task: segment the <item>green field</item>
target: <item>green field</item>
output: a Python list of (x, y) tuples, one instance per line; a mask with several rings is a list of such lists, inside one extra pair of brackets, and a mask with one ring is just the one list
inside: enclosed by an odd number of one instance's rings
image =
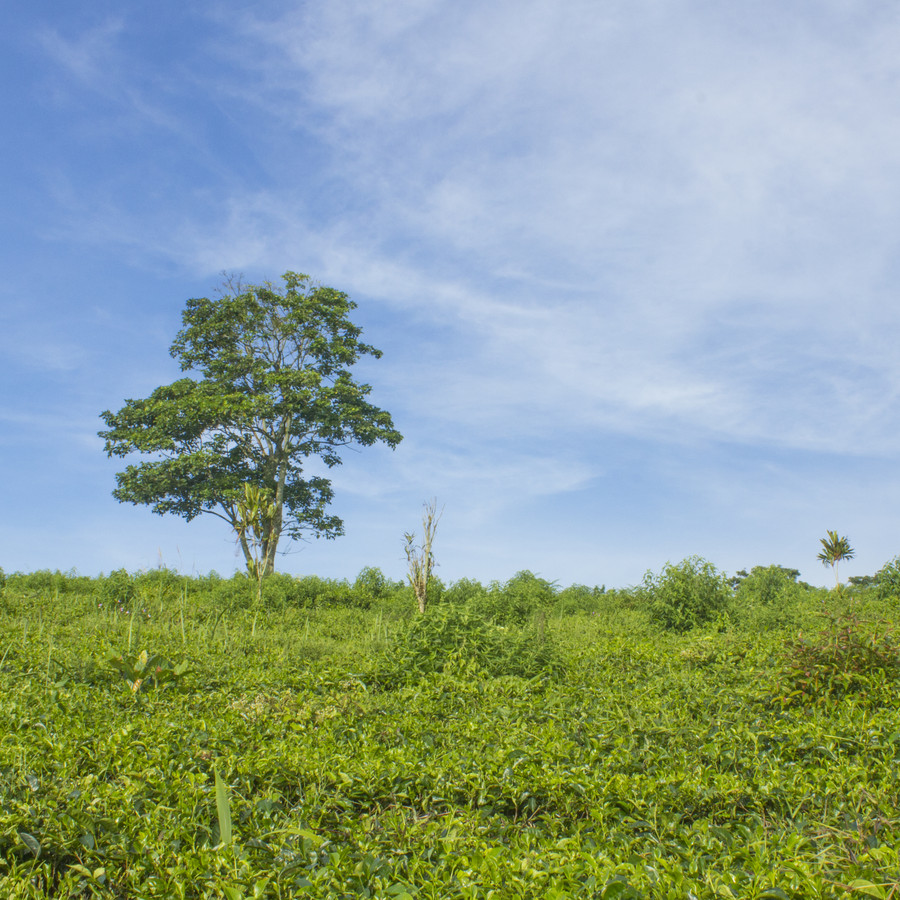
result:
[(4, 576), (0, 608), (0, 897), (206, 898), (367, 897), (402, 898), (775, 898), (900, 897), (900, 727), (898, 657), (889, 630), (900, 602), (876, 586), (839, 593), (810, 588), (773, 569), (714, 596), (678, 594), (674, 570), (633, 590), (561, 589), (524, 572), (504, 584), (436, 586), (432, 604), (420, 617), (410, 590), (369, 569), (354, 583), (272, 576), (260, 604), (248, 579), (185, 578), (168, 571), (91, 578), (47, 572)]

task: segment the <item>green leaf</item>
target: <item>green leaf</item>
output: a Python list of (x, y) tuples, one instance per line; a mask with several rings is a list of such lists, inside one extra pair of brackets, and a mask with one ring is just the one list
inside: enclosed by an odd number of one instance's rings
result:
[(35, 859), (39, 858), (42, 850), (41, 845), (35, 837), (29, 833), (22, 831), (18, 833), (18, 835), (21, 841), (32, 854)]
[(868, 897), (878, 898), (876, 900), (885, 900), (887, 895), (883, 886), (871, 882), (864, 879), (857, 879), (849, 883), (848, 887), (853, 891)]
[(214, 768), (216, 803), (221, 845), (228, 846), (232, 843), (232, 823), (230, 802), (227, 787), (221, 778), (217, 766)]

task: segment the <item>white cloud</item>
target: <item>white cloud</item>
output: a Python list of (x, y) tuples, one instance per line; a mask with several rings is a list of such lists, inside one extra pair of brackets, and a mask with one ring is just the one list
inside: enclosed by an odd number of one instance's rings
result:
[(44, 28), (38, 35), (38, 40), (46, 52), (65, 70), (80, 81), (92, 87), (110, 86), (105, 77), (110, 59), (114, 56), (118, 41), (125, 26), (124, 17), (119, 16), (109, 18), (98, 25), (84, 30), (79, 34), (65, 37), (58, 29)]
[[(891, 292), (900, 179), (894, 150), (900, 138), (894, 88), (900, 68), (887, 34), (900, 36), (896, 12), (874, 3), (864, 18), (835, 3), (812, 15), (796, 5), (769, 4), (752, 13), (683, 3), (557, 4), (533, 0), (524, 4), (393, 3), (364, 8), (345, 2), (300, 7), (276, 20), (238, 18), (248, 104), (255, 88), (268, 125), (257, 140), (288, 145), (262, 156), (278, 189), (249, 184), (134, 217), (120, 208), (97, 208), (95, 239), (124, 241), (199, 271), (280, 269), (298, 259), (318, 277), (408, 310), (420, 320), (454, 321), (467, 338), (466, 369), (443, 357), (416, 371), (414, 354), (401, 361), (407, 377), (430, 376), (428, 396), (409, 390), (403, 399), (419, 414), (499, 432), (606, 430), (689, 439), (697, 433), (743, 442), (883, 452), (896, 450), (900, 429), (892, 407), (900, 377), (893, 346), (900, 313)], [(56, 55), (87, 74), (119, 26), (58, 46)], [(289, 159), (290, 138), (307, 135), (330, 155), (311, 173)], [(312, 179), (335, 184), (341, 196), (325, 206)], [(215, 88), (225, 96), (239, 88), (228, 78)]]

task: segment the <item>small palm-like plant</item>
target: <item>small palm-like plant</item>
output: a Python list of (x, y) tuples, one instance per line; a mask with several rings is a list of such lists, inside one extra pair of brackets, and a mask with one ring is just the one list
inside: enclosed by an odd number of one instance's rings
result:
[(828, 530), (825, 538), (819, 540), (823, 548), (817, 557), (826, 566), (831, 566), (836, 577), (836, 589), (840, 588), (838, 569), (839, 563), (844, 560), (852, 559), (855, 553), (846, 536), (838, 536), (836, 531)]

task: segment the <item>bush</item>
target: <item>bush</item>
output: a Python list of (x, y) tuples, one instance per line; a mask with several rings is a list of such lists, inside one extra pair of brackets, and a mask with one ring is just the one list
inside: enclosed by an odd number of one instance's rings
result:
[(56, 595), (70, 593), (81, 593), (92, 594), (97, 589), (91, 577), (77, 575), (74, 570), (65, 573), (58, 571), (40, 570), (32, 573), (23, 573), (17, 572), (6, 576), (6, 580), (10, 587), (20, 592), (32, 594), (43, 594)]
[(604, 604), (606, 591), (604, 587), (589, 587), (585, 585), (572, 585), (562, 590), (556, 595), (555, 612), (561, 615), (571, 615), (581, 613), (596, 613)]
[(394, 590), (394, 584), (376, 567), (365, 567), (359, 573), (352, 587), (353, 594), (362, 600), (369, 602), (383, 600), (391, 596)]
[(800, 638), (786, 645), (779, 680), (783, 693), (781, 699), (786, 704), (804, 700), (821, 703), (851, 694), (861, 694), (874, 701), (884, 696), (891, 702), (895, 694), (892, 685), (900, 674), (900, 651), (889, 630), (879, 632), (871, 626), (867, 628), (851, 613), (832, 618), (827, 628), (810, 640)]
[(900, 557), (895, 557), (881, 568), (875, 575), (875, 589), (878, 599), (885, 600), (900, 598)]
[(163, 567), (137, 573), (133, 578), (135, 592), (148, 599), (171, 599), (179, 596), (186, 579), (175, 570)]
[(644, 600), (648, 604), (651, 620), (658, 626), (671, 631), (683, 632), (695, 627), (709, 623), (725, 614), (731, 597), (731, 591), (725, 577), (709, 562), (695, 556), (686, 559), (677, 565), (668, 563), (659, 575), (655, 576), (649, 572), (645, 575), (641, 590)]
[(100, 601), (104, 607), (108, 608), (129, 606), (135, 595), (135, 587), (134, 578), (124, 569), (112, 570), (106, 577), (101, 576), (99, 594)]
[(490, 622), (503, 625), (523, 625), (532, 620), (538, 612), (551, 609), (556, 599), (556, 594), (554, 585), (526, 570), (519, 572), (502, 586), (494, 583), (489, 591), (476, 601), (479, 613)]
[(487, 595), (485, 589), (479, 581), (466, 578), (462, 578), (454, 583), (444, 591), (443, 597), (443, 601), (447, 603), (460, 604), (466, 604), (483, 598)]
[(399, 634), (385, 655), (381, 678), (388, 683), (408, 683), (428, 674), (445, 672), (468, 673), (478, 677), (516, 676), (530, 678), (545, 674), (556, 674), (562, 671), (562, 664), (555, 646), (540, 621), (525, 629), (504, 628), (486, 620), (472, 607), (444, 604), (414, 618)]
[(740, 572), (731, 608), (733, 618), (740, 624), (755, 631), (763, 631), (795, 624), (799, 603), (804, 590), (797, 582), (800, 572), (777, 565), (753, 567), (749, 575)]
[[(316, 576), (295, 577), (283, 572), (276, 572), (264, 577), (262, 585), (262, 600), (265, 607), (272, 609), (284, 609), (290, 607), (305, 609), (332, 607), (368, 609), (372, 602), (370, 597), (354, 590), (346, 580), (327, 579)], [(206, 593), (214, 605), (223, 609), (248, 608), (257, 602), (257, 583), (244, 572), (237, 572), (229, 579), (224, 579), (214, 573), (196, 581), (197, 592)]]

